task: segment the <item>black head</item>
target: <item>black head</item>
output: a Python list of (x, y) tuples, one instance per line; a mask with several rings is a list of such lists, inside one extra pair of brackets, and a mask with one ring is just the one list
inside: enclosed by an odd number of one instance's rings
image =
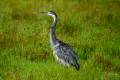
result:
[(53, 11), (49, 11), (47, 12), (41, 12), (39, 13), (43, 13), (53, 17), (53, 18), (57, 17), (56, 13)]

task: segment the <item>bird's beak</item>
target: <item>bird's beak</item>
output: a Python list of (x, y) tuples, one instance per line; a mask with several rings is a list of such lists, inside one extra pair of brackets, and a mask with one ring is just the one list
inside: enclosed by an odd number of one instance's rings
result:
[(47, 14), (47, 12), (41, 12), (39, 13)]

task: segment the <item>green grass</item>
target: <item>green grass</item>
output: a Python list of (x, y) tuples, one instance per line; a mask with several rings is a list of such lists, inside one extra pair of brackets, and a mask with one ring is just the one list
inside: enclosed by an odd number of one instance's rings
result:
[[(120, 1), (118, 0), (61, 0), (7, 0), (3, 0), (0, 3), (0, 80), (120, 80), (120, 9)], [(67, 68), (59, 64), (55, 61), (50, 48), (49, 43), (49, 33), (50, 25), (52, 21), (50, 17), (39, 13), (41, 11), (49, 11), (54, 10), (58, 15), (58, 21), (56, 31), (58, 38), (62, 40), (67, 43), (71, 44), (77, 52), (80, 58), (80, 70), (76, 71), (73, 67)]]

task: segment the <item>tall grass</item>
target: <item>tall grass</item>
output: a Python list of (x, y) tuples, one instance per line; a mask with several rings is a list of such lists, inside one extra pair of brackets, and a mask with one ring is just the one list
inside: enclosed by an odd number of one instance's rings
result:
[[(45, 1), (37, 0), (3, 0), (0, 4), (0, 80), (119, 80), (120, 78), (120, 21), (120, 1), (118, 0), (61, 0), (43, 0)], [(41, 11), (49, 11), (54, 10), (58, 15), (58, 22), (56, 28), (56, 33), (59, 39), (63, 41), (72, 45), (77, 52), (79, 56), (80, 60), (80, 71), (76, 71), (73, 67), (67, 68), (55, 62), (54, 58), (52, 54), (52, 51), (49, 46), (49, 32), (50, 26), (52, 19), (45, 15), (38, 13)]]

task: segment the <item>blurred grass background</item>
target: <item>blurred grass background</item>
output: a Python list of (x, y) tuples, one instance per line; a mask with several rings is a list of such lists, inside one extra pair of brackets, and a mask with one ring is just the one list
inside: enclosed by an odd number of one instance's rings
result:
[[(120, 80), (120, 0), (2, 0), (0, 3), (0, 80)], [(54, 10), (58, 15), (58, 21), (56, 31), (58, 38), (65, 42), (70, 44), (74, 47), (78, 54), (80, 58), (80, 65), (81, 63), (80, 71), (77, 72), (74, 68), (70, 67), (71, 68), (66, 68), (59, 64), (55, 61), (52, 55), (52, 51), (49, 46), (49, 33), (50, 25), (52, 21), (50, 17), (38, 13), (41, 11), (49, 11)]]

